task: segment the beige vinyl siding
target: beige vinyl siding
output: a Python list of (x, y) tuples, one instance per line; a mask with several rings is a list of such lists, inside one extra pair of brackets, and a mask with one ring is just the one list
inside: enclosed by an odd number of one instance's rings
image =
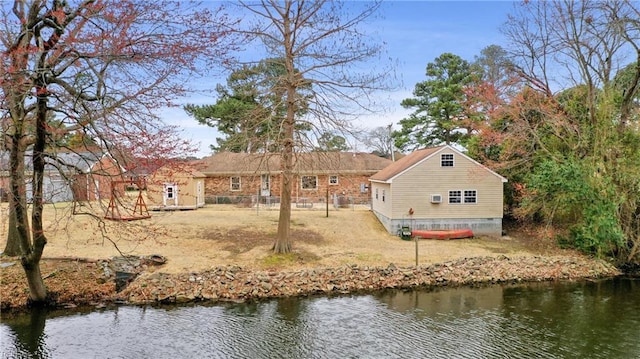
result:
[(174, 206), (178, 208), (194, 208), (201, 207), (204, 203), (198, 203), (198, 182), (200, 182), (202, 191), (201, 198), (204, 199), (204, 177), (193, 177), (188, 173), (174, 172), (164, 169), (159, 169), (149, 181), (147, 193), (148, 201), (147, 206), (153, 208), (162, 207), (164, 193), (162, 183), (175, 183), (177, 186), (177, 196), (178, 202)]
[[(503, 184), (501, 178), (457, 153), (444, 149), (397, 176), (392, 181), (393, 199), (392, 218), (400, 218), (408, 213), (411, 207), (415, 218), (502, 218), (503, 212)], [(450, 190), (475, 190), (477, 194), (477, 204), (448, 204), (448, 194)], [(440, 167), (440, 157), (441, 153), (454, 153), (454, 167)], [(442, 203), (436, 204), (431, 204), (431, 197), (434, 193), (442, 196)]]
[[(371, 185), (372, 202), (372, 206), (373, 210), (387, 217), (391, 218), (392, 211), (391, 188), (391, 184), (372, 182)], [(385, 201), (382, 200), (383, 194), (383, 190), (385, 194)], [(376, 200), (376, 189), (378, 192), (378, 197)]]

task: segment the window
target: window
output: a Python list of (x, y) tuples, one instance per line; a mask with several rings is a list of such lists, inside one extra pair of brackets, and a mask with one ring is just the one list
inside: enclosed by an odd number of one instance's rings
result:
[(458, 190), (453, 190), (455, 191), (449, 191), (449, 203), (452, 204), (458, 204), (462, 203), (462, 192)]
[(338, 183), (338, 176), (336, 175), (331, 175), (333, 176), (329, 176), (329, 184), (332, 185), (337, 185)]
[(441, 167), (453, 167), (454, 165), (454, 155), (452, 154), (441, 154)]
[(382, 201), (385, 202), (385, 191), (383, 188), (382, 193)]
[(231, 177), (231, 190), (234, 191), (240, 191), (241, 189), (241, 178), (236, 176), (232, 176), (234, 177)]
[(164, 183), (164, 198), (169, 200), (173, 200), (177, 198), (178, 192), (177, 184), (173, 183)]
[(308, 190), (312, 190), (317, 189), (317, 176), (302, 176), (301, 179), (301, 185), (302, 189)]
[(477, 194), (476, 190), (465, 190), (464, 193), (464, 203), (477, 203)]
[(376, 188), (375, 193), (375, 199), (377, 200), (379, 197), (379, 193), (378, 188)]
[(453, 190), (449, 192), (449, 204), (473, 204), (477, 203), (477, 190)]

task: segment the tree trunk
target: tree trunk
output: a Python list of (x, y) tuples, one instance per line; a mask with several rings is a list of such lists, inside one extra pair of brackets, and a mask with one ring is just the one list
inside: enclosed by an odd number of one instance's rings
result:
[(37, 101), (36, 132), (35, 140), (32, 153), (33, 157), (32, 200), (33, 204), (31, 229), (33, 237), (33, 242), (30, 247), (28, 252), (22, 256), (21, 261), (27, 278), (30, 291), (30, 298), (33, 303), (42, 303), (46, 301), (47, 291), (42, 278), (39, 264), (45, 246), (47, 242), (44, 232), (43, 223), (43, 199), (45, 160), (45, 148), (47, 140), (47, 116), (48, 112), (47, 101), (47, 92), (45, 84), (42, 84), (36, 88), (38, 94)]
[(292, 5), (287, 1), (285, 8), (283, 25), (284, 33), (284, 41), (286, 77), (285, 86), (287, 96), (286, 101), (286, 117), (284, 121), (283, 128), (284, 134), (283, 138), (282, 161), (283, 178), (277, 237), (274, 246), (274, 252), (279, 254), (284, 253), (289, 253), (291, 249), (290, 231), (291, 209), (292, 186), (293, 170), (294, 135), (296, 102), (295, 98), (297, 87), (291, 38), (291, 24), (289, 18), (289, 7)]
[(47, 290), (42, 277), (39, 263), (40, 261), (40, 255), (37, 260), (32, 260), (27, 257), (23, 257), (21, 263), (26, 275), (27, 280), (30, 292), (30, 298), (31, 302), (36, 303), (41, 303), (45, 302), (47, 295)]
[[(279, 254), (284, 253), (288, 253), (291, 251), (290, 232), (291, 208), (291, 197), (292, 188), (291, 184), (292, 178), (292, 172), (290, 168), (286, 169), (292, 162), (292, 157), (290, 153), (287, 157), (286, 151), (282, 157), (284, 163), (282, 188), (281, 193), (281, 199), (279, 215), (278, 228), (276, 241), (274, 245), (274, 252)], [(289, 161), (289, 165), (285, 164)]]
[(11, 257), (18, 256), (22, 253), (19, 240), (17, 228), (17, 221), (12, 198), (9, 200), (8, 221), (8, 227), (7, 240), (6, 245), (4, 249), (3, 254)]
[(4, 253), (9, 256), (21, 256), (28, 253), (30, 245), (30, 236), (27, 209), (26, 189), (24, 173), (25, 173), (25, 147), (20, 140), (19, 135), (15, 135), (9, 143), (10, 148), (9, 159), (9, 169), (12, 174), (10, 178), (9, 199), (9, 224), (7, 237), (7, 241)]
[(282, 163), (283, 177), (281, 195), (281, 201), (279, 215), (278, 229), (276, 241), (274, 248), (274, 253), (289, 253), (291, 250), (290, 229), (291, 215), (292, 191), (293, 173), (293, 137), (295, 121), (295, 103), (291, 104), (290, 102), (294, 102), (295, 88), (289, 88), (288, 93), (287, 117), (284, 122), (284, 143), (282, 155)]

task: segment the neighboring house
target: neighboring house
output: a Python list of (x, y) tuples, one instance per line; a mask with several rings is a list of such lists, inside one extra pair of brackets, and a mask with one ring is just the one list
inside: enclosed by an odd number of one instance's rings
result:
[(205, 202), (205, 187), (204, 183), (205, 175), (190, 166), (182, 164), (172, 164), (161, 167), (151, 174), (147, 179), (147, 207), (152, 210), (165, 210), (196, 209), (204, 206)]
[[(47, 155), (43, 183), (43, 196), (46, 203), (66, 202), (75, 200), (82, 201), (91, 201), (101, 199), (109, 199), (111, 194), (111, 180), (120, 178), (123, 170), (114, 158), (109, 154), (98, 149), (94, 151), (70, 152), (58, 152)], [(2, 168), (0, 172), (0, 187), (5, 192), (9, 192), (10, 177), (7, 159), (9, 154), (5, 152), (0, 157)], [(32, 188), (31, 183), (33, 168), (30, 152), (28, 152), (25, 161), (26, 172), (25, 177), (27, 188), (27, 199), (32, 200)]]
[(395, 162), (377, 173), (370, 178), (372, 195), (372, 210), (387, 230), (393, 234), (397, 234), (403, 226), (409, 226), (413, 229), (472, 229), (475, 235), (501, 236), (502, 230), (503, 204), (503, 185), (507, 180), (449, 145), (418, 150)]
[[(313, 203), (324, 202), (328, 194), (333, 200), (354, 203), (368, 203), (370, 197), (367, 178), (392, 163), (390, 160), (366, 153), (350, 152), (308, 152), (294, 154), (294, 175), (292, 187), (292, 202), (297, 203)], [(282, 171), (279, 154), (256, 154), (221, 152), (201, 160), (201, 171), (205, 176), (205, 192), (211, 201), (216, 202), (214, 198), (228, 198), (255, 196), (273, 197), (276, 202), (281, 195)]]

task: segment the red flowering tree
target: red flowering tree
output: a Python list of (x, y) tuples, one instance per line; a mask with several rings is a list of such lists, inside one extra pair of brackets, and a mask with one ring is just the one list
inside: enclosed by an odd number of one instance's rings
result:
[[(218, 10), (205, 9), (169, 1), (105, 0), (16, 0), (12, 5), (2, 4), (3, 25), (0, 35), (3, 47), (0, 53), (0, 103), (2, 107), (2, 145), (8, 154), (10, 217), (8, 240), (5, 254), (19, 256), (27, 277), (32, 302), (44, 302), (48, 294), (40, 273), (39, 263), (47, 240), (43, 225), (43, 180), (46, 164), (55, 163), (57, 151), (64, 143), (61, 138), (79, 133), (104, 150), (123, 149), (135, 156), (170, 158), (189, 150), (189, 145), (181, 140), (174, 128), (160, 121), (156, 114), (157, 109), (172, 105), (172, 100), (186, 92), (189, 78), (201, 68), (211, 68), (216, 61), (221, 61), (231, 47), (226, 43), (229, 20)], [(33, 164), (30, 195), (31, 211), (27, 207), (26, 169), (25, 157)]]

